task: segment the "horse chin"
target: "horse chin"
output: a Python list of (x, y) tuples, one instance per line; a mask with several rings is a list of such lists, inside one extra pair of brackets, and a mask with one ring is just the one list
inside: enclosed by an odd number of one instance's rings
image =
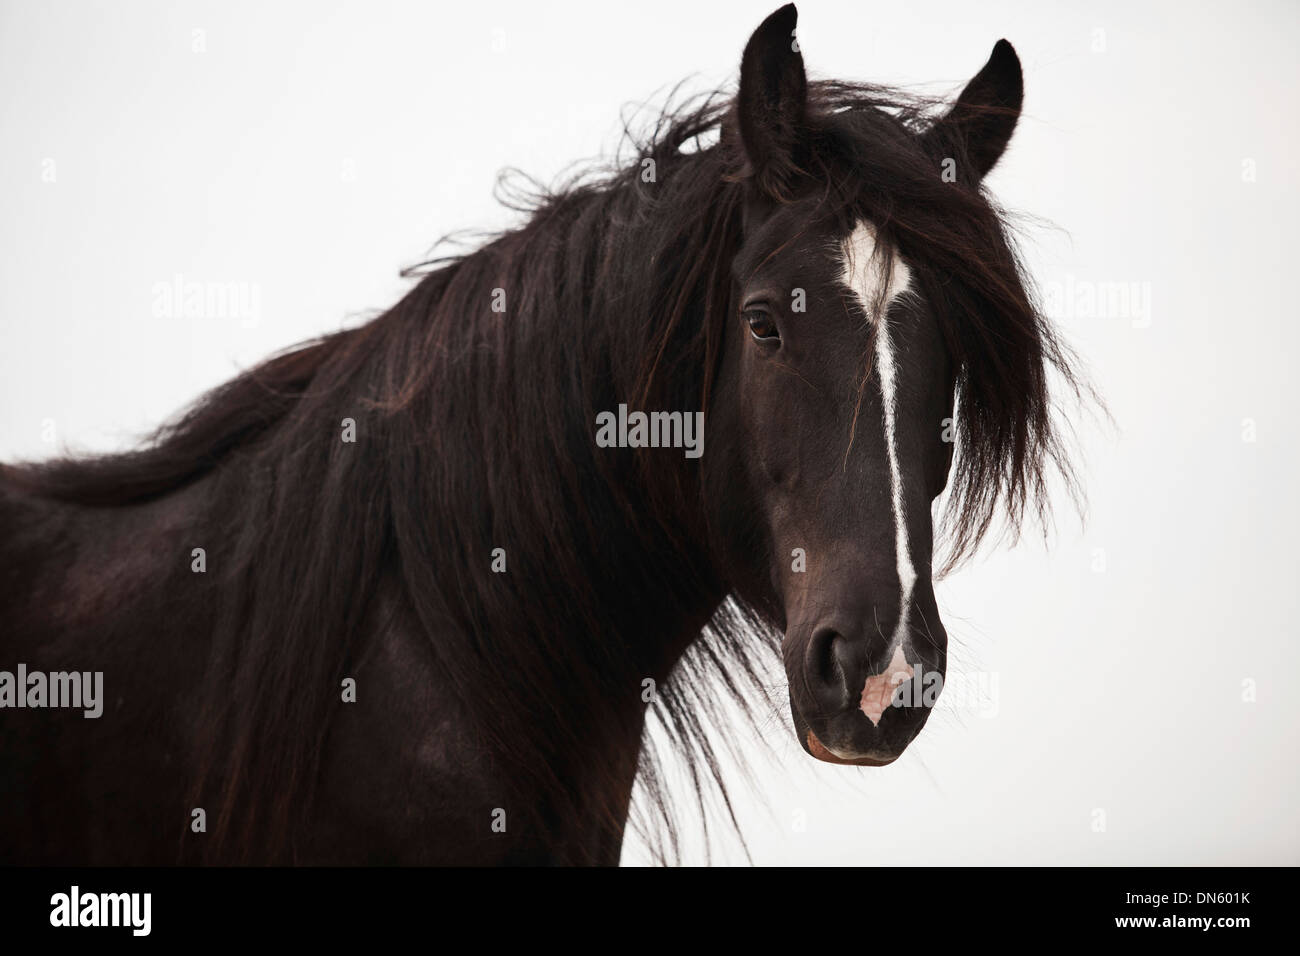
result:
[(819, 761), (844, 766), (882, 767), (895, 762), (905, 749), (906, 745), (897, 748), (885, 747), (859, 750), (846, 748), (844, 742), (829, 747), (811, 727), (809, 723), (797, 709), (792, 707), (796, 735), (808, 754)]
[(841, 756), (831, 752), (819, 739), (811, 729), (806, 732), (805, 742), (808, 753), (816, 759), (829, 763), (841, 765), (876, 767), (883, 767), (895, 761), (900, 754), (886, 755)]

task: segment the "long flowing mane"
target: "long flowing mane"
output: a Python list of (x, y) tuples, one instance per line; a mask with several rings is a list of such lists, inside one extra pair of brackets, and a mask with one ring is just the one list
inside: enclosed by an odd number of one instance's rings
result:
[[(596, 703), (624, 694), (628, 658), (645, 674), (660, 663), (629, 643), (599, 598), (629, 566), (628, 542), (640, 544), (637, 585), (686, 610), (718, 583), (707, 553), (707, 531), (670, 522), (670, 503), (701, 492), (686, 465), (634, 455), (597, 455), (589, 438), (596, 413), (625, 402), (656, 408), (708, 408), (732, 294), (731, 258), (738, 246), (746, 171), (730, 129), (733, 99), (720, 93), (668, 108), (622, 160), (546, 191), (528, 205), (528, 221), (464, 255), (430, 262), (404, 299), (374, 321), (280, 354), (211, 392), (139, 450), (112, 456), (5, 467), (0, 477), (27, 493), (85, 506), (124, 508), (206, 481), (211, 502), (196, 540), (213, 541), (209, 587), (221, 594), (207, 650), (194, 794), (217, 808), (208, 846), (244, 858), (268, 851), (287, 861), (319, 775), (342, 678), (368, 653), (366, 624), (392, 622), (451, 637), (429, 648), (481, 740), (515, 774), (553, 796), (532, 823), (544, 829), (555, 815), (590, 813), (595, 826), (621, 831), (621, 807), (591, 805), (557, 756), (605, 732), (597, 719), (552, 720), (551, 694)], [(817, 134), (800, 170), (846, 220), (867, 214), (906, 256), (930, 266), (928, 287), (957, 369), (956, 453), (946, 515), (951, 565), (971, 552), (1003, 513), (1012, 528), (1046, 508), (1050, 471), (1071, 474), (1053, 422), (1049, 380), (1054, 374), (1078, 394), (1069, 356), (1034, 303), (1000, 211), (978, 187), (941, 181), (938, 163), (963, 147), (921, 140), (931, 104), (875, 85), (818, 82), (808, 88)], [(668, 745), (684, 755), (703, 820), (709, 791), (725, 795), (712, 724), (728, 699), (751, 716), (766, 709), (757, 651), (780, 638), (759, 611), (729, 599), (712, 615), (650, 707)], [(641, 827), (665, 859), (678, 849), (661, 756), (647, 745), (639, 757)], [(530, 737), (503, 724), (500, 700), (539, 717)], [(496, 546), (509, 553), (510, 574), (483, 573)], [(357, 443), (339, 442), (340, 423), (355, 420)], [(176, 596), (178, 605), (212, 598), (196, 590)]]

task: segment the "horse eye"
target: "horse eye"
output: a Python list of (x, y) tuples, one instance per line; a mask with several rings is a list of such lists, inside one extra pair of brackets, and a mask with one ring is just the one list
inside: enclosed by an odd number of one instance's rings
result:
[(760, 310), (750, 310), (743, 313), (743, 317), (747, 323), (752, 335), (756, 340), (765, 341), (779, 341), (780, 337), (776, 324), (768, 312)]

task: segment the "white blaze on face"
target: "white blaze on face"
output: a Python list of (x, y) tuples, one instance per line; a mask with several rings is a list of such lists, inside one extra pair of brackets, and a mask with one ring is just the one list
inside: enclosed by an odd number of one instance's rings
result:
[(887, 317), (889, 305), (908, 289), (911, 270), (893, 249), (878, 250), (876, 230), (871, 223), (862, 220), (844, 243), (844, 281), (857, 297), (870, 322), (875, 326), (875, 363), (882, 393), (883, 425), (890, 474), (897, 568), (901, 588), (899, 621), (890, 641), (895, 653), (885, 674), (868, 678), (863, 691), (861, 708), (875, 725), (884, 711), (878, 700), (886, 679), (902, 670), (899, 661), (911, 673), (902, 655), (902, 646), (907, 633), (909, 607), (916, 576), (911, 560), (902, 492), (902, 480), (897, 449), (897, 426), (896, 365), (892, 338)]

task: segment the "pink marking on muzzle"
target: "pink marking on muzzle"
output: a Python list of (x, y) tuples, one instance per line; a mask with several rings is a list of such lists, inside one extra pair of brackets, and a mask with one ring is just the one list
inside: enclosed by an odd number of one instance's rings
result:
[(898, 685), (914, 677), (914, 668), (906, 661), (900, 644), (895, 650), (892, 658), (882, 674), (869, 676), (866, 680), (862, 694), (860, 708), (874, 726), (878, 726), (880, 720), (886, 708), (890, 705), (894, 692)]

